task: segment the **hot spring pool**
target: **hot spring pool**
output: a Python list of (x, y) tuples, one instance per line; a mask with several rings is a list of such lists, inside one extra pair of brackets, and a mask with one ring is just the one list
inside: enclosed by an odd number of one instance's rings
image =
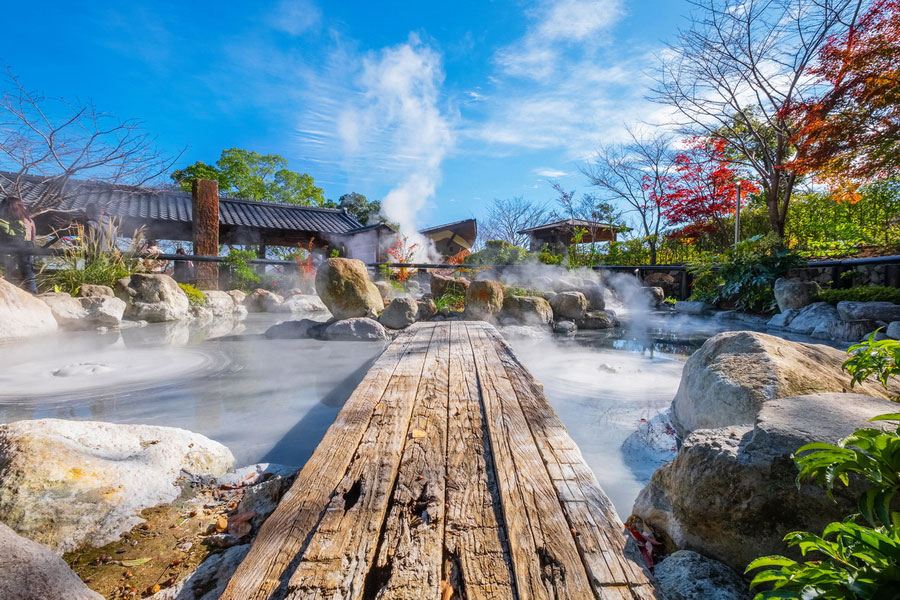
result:
[[(47, 417), (174, 426), (201, 433), (230, 447), (239, 465), (264, 461), (300, 466), (307, 460), (341, 407), (383, 348), (381, 344), (266, 339), (260, 334), (285, 316), (253, 314), (233, 333), (227, 326), (213, 332), (191, 329), (182, 324), (156, 324), (109, 333), (76, 332), (0, 345), (0, 422)], [(633, 436), (623, 450), (623, 443), (646, 421), (667, 408), (676, 391), (686, 355), (712, 331), (700, 331), (687, 343), (673, 343), (654, 335), (643, 341), (612, 336), (605, 332), (590, 332), (572, 337), (509, 341), (521, 360), (544, 385), (546, 396), (562, 419), (621, 516), (628, 516), (637, 493), (660, 463), (675, 452), (644, 452)]]

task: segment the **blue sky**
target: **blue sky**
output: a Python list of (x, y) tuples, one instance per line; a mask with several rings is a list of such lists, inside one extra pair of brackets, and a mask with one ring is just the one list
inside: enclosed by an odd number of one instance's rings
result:
[(568, 188), (590, 191), (578, 168), (599, 144), (620, 140), (625, 123), (660, 120), (663, 110), (645, 100), (651, 71), (665, 40), (673, 35), (689, 8), (686, 0), (550, 0), (534, 3), (509, 1), (401, 2), (286, 0), (231, 2), (94, 2), (85, 3), (57, 2), (16, 2), (4, 10), (9, 26), (0, 40), (0, 58), (30, 87), (58, 97), (92, 99), (99, 108), (142, 120), (166, 152), (186, 148), (178, 167), (199, 160), (213, 163), (223, 148), (237, 147), (286, 156), (292, 169), (309, 172), (331, 199), (353, 190), (383, 200), (392, 219), (422, 226), (482, 215), (491, 198), (519, 196), (542, 201), (554, 198), (549, 181), (560, 181)]

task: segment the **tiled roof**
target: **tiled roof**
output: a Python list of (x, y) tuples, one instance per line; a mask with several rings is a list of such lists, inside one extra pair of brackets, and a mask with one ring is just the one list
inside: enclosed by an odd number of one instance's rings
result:
[(579, 226), (590, 228), (624, 229), (622, 227), (606, 223), (570, 218), (551, 223), (524, 229), (516, 233), (523, 234), (536, 231)]
[[(68, 180), (62, 200), (54, 210), (69, 212), (81, 212), (89, 203), (95, 203), (109, 215), (145, 221), (179, 222), (190, 223), (192, 219), (192, 199), (190, 193), (175, 189), (151, 189), (92, 181)], [(351, 214), (339, 209), (301, 206), (224, 197), (220, 197), (219, 212), (220, 224), (253, 228), (343, 234), (362, 226)], [(26, 176), (19, 179), (19, 190), (26, 207), (35, 203), (48, 187), (45, 177)], [(14, 174), (0, 172), (0, 183), (5, 187), (15, 179)]]

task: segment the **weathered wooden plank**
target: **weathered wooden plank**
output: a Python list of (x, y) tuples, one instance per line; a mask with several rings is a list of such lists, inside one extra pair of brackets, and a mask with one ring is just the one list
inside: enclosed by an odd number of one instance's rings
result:
[(488, 335), (488, 326), (481, 323), (467, 323), (481, 388), (500, 491), (505, 525), (507, 529), (518, 595), (522, 600), (539, 599), (557, 600), (590, 598), (594, 595), (571, 530), (518, 399), (498, 355), (497, 337)]
[(292, 570), (290, 566), (304, 548), (305, 542), (320, 518), (335, 488), (345, 474), (347, 467), (371, 421), (375, 407), (383, 395), (397, 366), (411, 353), (421, 351), (423, 339), (414, 340), (415, 329), (400, 336), (375, 362), (363, 382), (357, 387), (277, 508), (262, 526), (247, 556), (235, 572), (220, 600), (265, 600), (277, 590), (279, 595), (283, 596)]
[(444, 579), (453, 590), (453, 598), (465, 598), (469, 600), (512, 600), (515, 596), (509, 553), (505, 543), (506, 535), (500, 512), (500, 501), (488, 435), (485, 427), (483, 411), (474, 358), (465, 325), (461, 323), (452, 323), (451, 330), (449, 375), (450, 385), (446, 491), (447, 511), (445, 522), (445, 551)]
[(642, 566), (624, 556), (626, 538), (624, 527), (561, 421), (545, 399), (540, 385), (518, 361), (509, 346), (493, 332), (501, 360), (513, 384), (542, 456), (550, 473), (560, 501), (572, 528), (576, 532), (575, 540), (587, 570), (590, 581), (598, 598), (653, 598), (654, 591)]
[(367, 585), (367, 596), (387, 600), (415, 600), (440, 597), (443, 553), (449, 381), (450, 323), (436, 326), (425, 358), (423, 379), (418, 389), (389, 510), (372, 574)]
[(406, 353), (394, 372), (380, 401), (376, 403), (372, 418), (346, 471), (326, 507), (321, 519), (315, 529), (289, 582), (288, 600), (307, 600), (326, 597), (332, 600), (361, 598), (374, 558), (407, 435), (413, 407), (434, 328), (414, 328), (414, 338), (410, 352)]

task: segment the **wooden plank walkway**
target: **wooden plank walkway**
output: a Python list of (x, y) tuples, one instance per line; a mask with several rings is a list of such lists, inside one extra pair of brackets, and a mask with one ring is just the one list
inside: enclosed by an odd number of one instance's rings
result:
[(321, 600), (390, 599), (481, 600), (647, 599), (658, 598), (643, 567), (624, 556), (625, 530), (578, 449), (543, 394), (542, 389), (491, 325), (479, 322), (415, 323), (388, 347), (356, 389), (274, 513), (269, 517), (221, 598), (225, 600)]

